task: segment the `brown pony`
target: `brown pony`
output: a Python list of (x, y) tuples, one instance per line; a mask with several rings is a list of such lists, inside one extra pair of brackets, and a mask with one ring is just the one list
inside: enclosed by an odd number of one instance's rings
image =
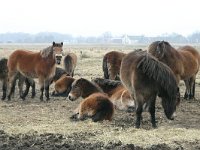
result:
[(68, 75), (73, 77), (74, 76), (74, 72), (77, 62), (77, 57), (75, 53), (69, 53), (65, 56), (64, 61), (64, 66), (65, 70)]
[[(4, 81), (3, 82), (3, 88), (2, 86), (3, 94), (3, 95), (1, 99), (4, 100), (5, 100), (6, 96), (7, 89), (8, 83), (8, 70), (7, 63), (8, 59), (7, 58), (3, 58), (1, 59), (0, 60), (0, 80)], [(30, 86), (32, 87), (32, 97), (36, 96), (35, 95), (35, 82), (32, 80), (28, 80), (30, 79), (25, 78), (26, 86), (25, 92), (23, 94), (21, 90), (20, 92), (19, 90), (20, 96), (22, 99), (24, 95), (27, 95), (29, 90)], [(18, 85), (20, 87), (22, 83), (22, 80), (24, 80), (24, 77), (19, 73), (20, 74), (16, 75), (14, 82), (14, 86), (15, 88), (16, 81), (19, 80)]]
[(54, 87), (55, 89), (52, 94), (52, 96), (65, 96), (67, 97), (71, 89), (71, 85), (75, 79), (72, 77), (66, 75), (68, 74), (64, 74), (64, 75), (59, 78), (61, 79), (58, 79), (55, 83)]
[(117, 109), (121, 110), (132, 111), (134, 107), (134, 101), (130, 95), (130, 94), (126, 88), (125, 90), (125, 88), (120, 81), (118, 81), (107, 79), (100, 78), (96, 78), (92, 80), (94, 82), (102, 88), (105, 93), (109, 96), (111, 101)]
[(171, 68), (174, 73), (176, 77), (177, 82), (178, 84), (180, 80), (184, 80), (186, 87), (186, 89), (184, 97), (185, 99), (189, 98), (190, 99), (194, 98), (195, 94), (195, 84), (196, 74), (198, 73), (200, 62), (200, 56), (197, 50), (190, 46), (187, 46), (181, 47), (178, 49), (177, 50), (171, 46), (168, 42), (164, 41), (156, 41), (149, 45), (148, 52), (152, 54), (154, 56), (160, 61), (161, 61), (166, 64)]
[(85, 117), (91, 117), (94, 122), (100, 121), (103, 120), (111, 120), (114, 112), (114, 107), (108, 96), (104, 93), (103, 92), (100, 87), (99, 87), (93, 83), (85, 79), (81, 78), (77, 80), (75, 80), (72, 84), (72, 88), (69, 94), (69, 99), (73, 101), (74, 100), (78, 99), (80, 97), (84, 98), (84, 99), (79, 105), (75, 111), (75, 114), (70, 118), (75, 118), (81, 120), (85, 119)]
[(11, 84), (11, 89), (8, 97), (9, 101), (13, 93), (14, 77), (19, 73), (28, 78), (39, 78), (39, 81), (41, 93), (40, 100), (43, 100), (43, 93), (45, 88), (45, 95), (48, 101), (49, 99), (49, 85), (55, 73), (56, 66), (55, 65), (60, 63), (62, 56), (63, 47), (63, 43), (57, 43), (53, 42), (52, 46), (50, 46), (44, 49), (39, 52), (36, 52), (24, 50), (17, 50), (12, 53), (9, 57), (8, 62), (8, 68), (9, 72), (8, 76)]
[(128, 90), (131, 94), (135, 101), (136, 115), (136, 128), (140, 128), (140, 123), (142, 116), (143, 108), (144, 104), (149, 107), (149, 112), (151, 116), (151, 122), (153, 127), (156, 127), (155, 114), (155, 103), (157, 95), (162, 98), (162, 105), (164, 109), (165, 114), (168, 119), (173, 119), (173, 115), (176, 109), (177, 100), (181, 100), (176, 96), (179, 96), (179, 92), (177, 84), (176, 79), (172, 71), (168, 66), (157, 60), (149, 54), (144, 51), (135, 51), (128, 54), (124, 58), (121, 65), (120, 76), (121, 80), (123, 84)]
[(115, 80), (119, 80), (119, 74), (120, 70), (121, 62), (123, 58), (126, 54), (121, 52), (116, 51), (113, 51), (106, 53), (104, 57), (103, 58), (103, 66), (102, 64), (104, 74), (104, 78), (107, 79)]

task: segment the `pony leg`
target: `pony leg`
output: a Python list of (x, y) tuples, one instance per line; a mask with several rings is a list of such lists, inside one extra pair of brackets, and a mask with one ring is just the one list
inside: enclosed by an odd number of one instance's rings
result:
[(11, 100), (11, 96), (13, 95), (15, 91), (15, 87), (17, 78), (17, 73), (13, 73), (12, 75), (9, 75), (9, 78), (10, 82), (9, 80), (10, 84), (10, 90), (7, 98), (9, 99), (7, 100)]
[(43, 98), (44, 86), (41, 86), (40, 89), (41, 93), (40, 98), (41, 101), (43, 101)]
[(3, 92), (3, 95), (1, 99), (4, 100), (5, 100), (6, 96), (7, 89), (7, 85), (8, 83), (7, 78), (3, 80), (3, 84), (2, 88)]
[(25, 80), (26, 88), (24, 92), (22, 97), (24, 97), (25, 98), (28, 94), (30, 88), (30, 84), (27, 78)]
[(48, 101), (50, 99), (49, 96), (49, 81), (46, 81), (45, 84), (45, 92), (46, 100)]
[(151, 120), (152, 126), (153, 128), (157, 128), (155, 117), (155, 107), (156, 95), (154, 96), (152, 96), (150, 100), (149, 107), (149, 112), (151, 116)]
[(19, 80), (18, 85), (20, 97), (22, 100), (26, 100), (25, 99), (23, 92), (23, 86), (25, 79), (25, 77), (23, 75), (19, 74)]
[(185, 92), (184, 99), (188, 99), (190, 91), (189, 80), (184, 80), (186, 88)]
[(193, 99), (195, 95), (195, 82), (196, 76), (194, 76), (190, 78), (189, 83), (190, 88), (189, 99)]
[(138, 99), (137, 97), (136, 102), (136, 119), (135, 126), (136, 128), (140, 128), (140, 125), (142, 117), (143, 108), (143, 104), (141, 104), (142, 100), (143, 99)]

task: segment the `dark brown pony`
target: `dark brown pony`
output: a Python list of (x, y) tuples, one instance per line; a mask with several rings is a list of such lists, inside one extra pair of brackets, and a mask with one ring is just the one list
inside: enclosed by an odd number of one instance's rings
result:
[(74, 76), (74, 72), (77, 62), (77, 57), (75, 53), (69, 53), (65, 56), (64, 61), (64, 66), (65, 70), (68, 75), (73, 77)]
[(94, 122), (104, 120), (111, 120), (114, 112), (114, 107), (108, 96), (104, 93), (103, 92), (100, 87), (99, 87), (95, 84), (91, 82), (86, 79), (81, 78), (77, 80), (75, 80), (72, 84), (72, 88), (69, 94), (69, 99), (73, 101), (74, 100), (78, 99), (80, 97), (84, 98), (84, 99), (80, 104), (75, 111), (73, 116), (70, 118), (76, 118), (80, 120), (86, 119), (84, 118), (87, 117), (91, 117)]
[(8, 75), (11, 85), (10, 94), (9, 92), (8, 99), (10, 99), (12, 94), (13, 94), (14, 88), (14, 83), (15, 76), (19, 73), (28, 78), (39, 78), (39, 81), (41, 93), (40, 100), (43, 100), (43, 93), (45, 88), (45, 95), (48, 101), (49, 99), (49, 85), (55, 73), (56, 66), (55, 65), (60, 63), (62, 56), (63, 47), (63, 43), (57, 43), (53, 42), (52, 46), (50, 46), (44, 49), (39, 52), (36, 52), (24, 50), (17, 50), (12, 53), (9, 57), (8, 61), (8, 65), (9, 75)]
[(96, 78), (92, 80), (94, 82), (101, 87), (106, 94), (108, 94), (109, 97), (111, 101), (117, 109), (121, 110), (132, 111), (134, 107), (134, 101), (131, 96), (127, 89), (125, 89), (125, 88), (121, 82), (119, 81), (107, 79), (100, 78)]
[(168, 42), (164, 41), (156, 41), (149, 45), (148, 52), (152, 54), (154, 56), (160, 61), (161, 61), (166, 64), (171, 68), (174, 73), (176, 77), (177, 82), (178, 84), (180, 80), (184, 80), (186, 87), (186, 89), (184, 97), (185, 99), (189, 98), (190, 99), (194, 98), (195, 94), (195, 84), (196, 74), (198, 73), (200, 62), (200, 56), (197, 50), (194, 48), (190, 46), (187, 46), (181, 47), (178, 49), (177, 50), (171, 46)]
[(176, 79), (172, 71), (168, 66), (157, 60), (153, 56), (149, 54), (144, 51), (136, 51), (128, 54), (124, 58), (121, 65), (120, 76), (121, 80), (123, 84), (128, 90), (131, 94), (135, 101), (136, 113), (136, 128), (140, 128), (140, 122), (142, 117), (143, 107), (145, 103), (148, 106), (151, 117), (151, 122), (153, 127), (156, 127), (155, 114), (155, 103), (157, 95), (162, 98), (162, 105), (164, 109), (165, 114), (168, 119), (173, 119), (173, 115), (176, 109), (177, 100), (179, 100), (177, 96), (179, 92), (177, 84)]
[(104, 78), (107, 79), (115, 80), (119, 80), (119, 76), (120, 70), (121, 62), (123, 58), (126, 54), (121, 52), (116, 51), (113, 51), (106, 53), (104, 57), (103, 58), (103, 66), (102, 64), (104, 74)]
[(55, 74), (52, 79), (51, 84), (54, 82), (55, 82), (60, 79), (63, 75), (67, 75), (66, 71), (63, 69), (59, 67), (56, 67)]
[(66, 74), (64, 74), (64, 75), (59, 78), (61, 79), (58, 79), (55, 83), (54, 87), (55, 89), (52, 94), (52, 96), (63, 96), (68, 97), (68, 95), (71, 89), (71, 85), (75, 79), (73, 77), (69, 76)]

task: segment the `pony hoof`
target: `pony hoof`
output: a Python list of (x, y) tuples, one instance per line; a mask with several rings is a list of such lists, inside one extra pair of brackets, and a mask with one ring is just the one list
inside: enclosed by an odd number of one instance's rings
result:
[(2, 101), (5, 100), (6, 97), (2, 97), (1, 99)]

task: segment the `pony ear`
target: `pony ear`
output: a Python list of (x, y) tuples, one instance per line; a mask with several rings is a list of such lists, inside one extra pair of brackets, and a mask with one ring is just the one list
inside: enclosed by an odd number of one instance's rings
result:
[(61, 42), (61, 46), (63, 46), (63, 42)]
[(55, 46), (55, 42), (53, 40), (53, 46)]

